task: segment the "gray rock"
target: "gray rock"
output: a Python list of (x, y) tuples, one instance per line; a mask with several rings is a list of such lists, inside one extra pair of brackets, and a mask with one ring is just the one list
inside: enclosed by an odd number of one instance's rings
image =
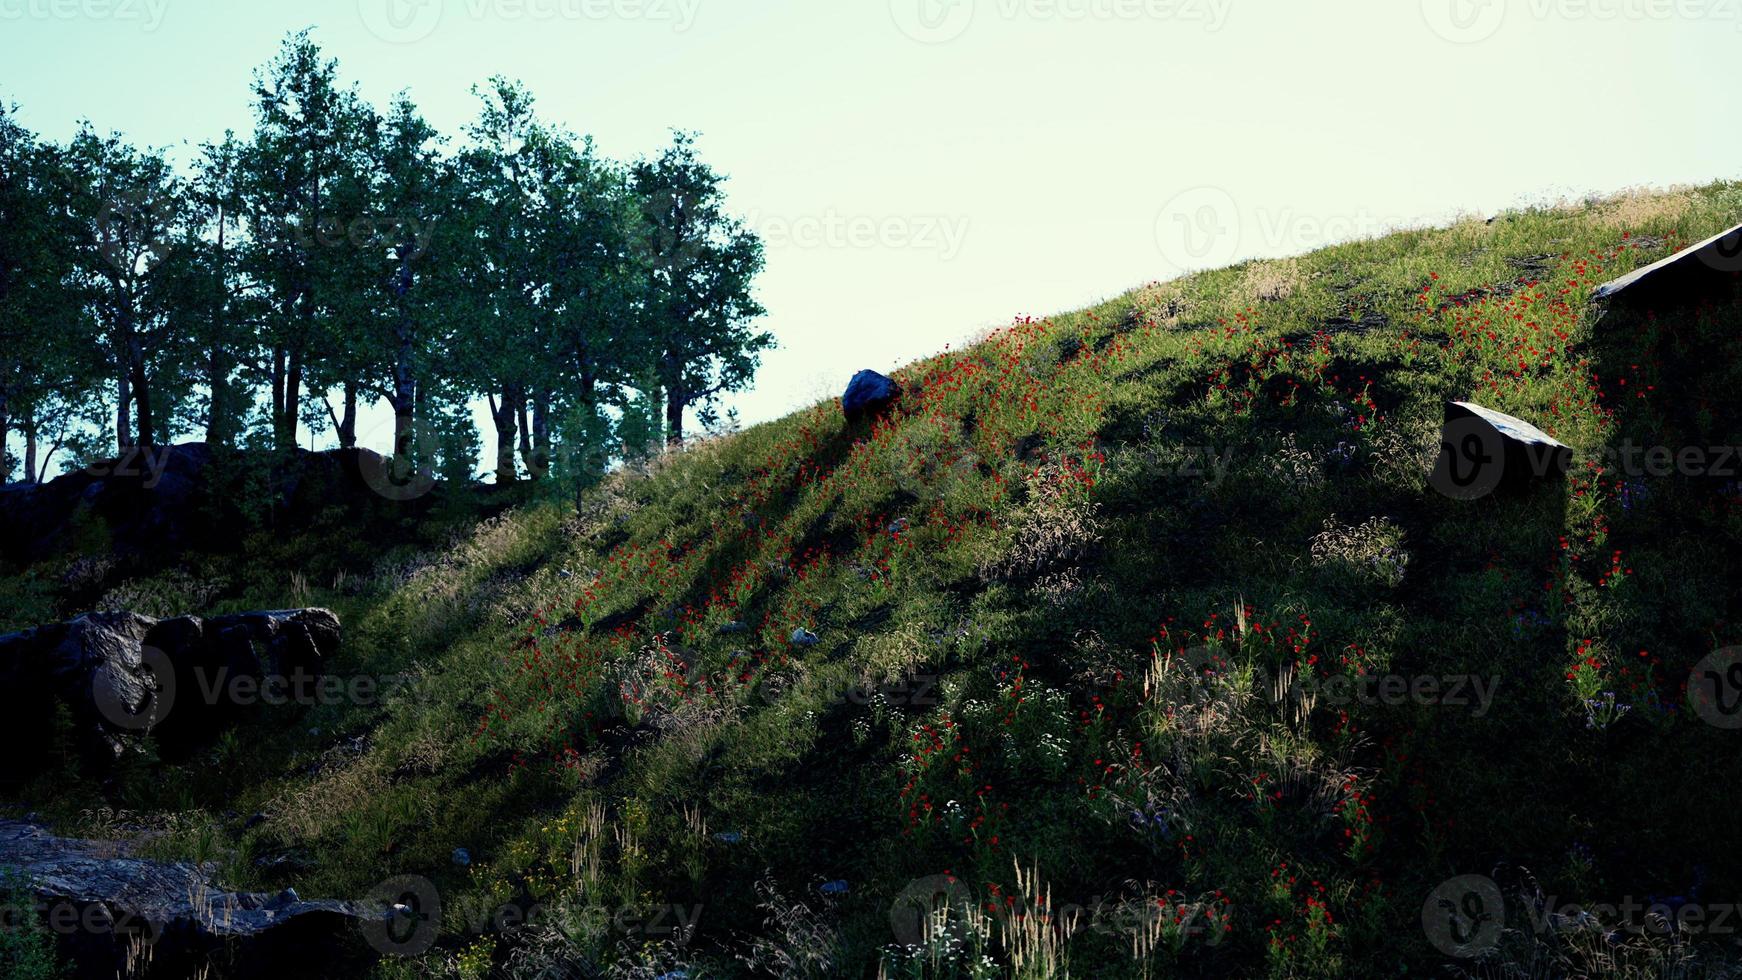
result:
[(24, 879), (51, 918), (81, 975), (117, 975), (107, 964), (125, 959), (129, 932), (155, 936), (153, 966), (171, 972), (177, 963), (216, 958), (244, 971), (233, 975), (286, 975), (285, 970), (311, 969), (337, 950), (342, 939), (375, 913), (359, 903), (326, 900), (304, 901), (291, 889), (274, 894), (227, 891), (214, 880), (215, 866), (148, 860), (136, 857), (129, 842), (60, 838), (29, 822), (0, 821), (0, 868)]
[(170, 755), (196, 745), (245, 713), (269, 708), (257, 687), (235, 685), (236, 680), (280, 679), (290, 684), (311, 682), (338, 651), (341, 627), (336, 616), (323, 608), (242, 613), (206, 619), (186, 615), (161, 621), (129, 612), (98, 612), (0, 637), (0, 688), (12, 696), (6, 711), (0, 711), (0, 736), (17, 748), (0, 759), (0, 784), (20, 782), (36, 772), (51, 748), (47, 741), (57, 703), (68, 709), (78, 750), (99, 767), (113, 762), (136, 740), (149, 732)]

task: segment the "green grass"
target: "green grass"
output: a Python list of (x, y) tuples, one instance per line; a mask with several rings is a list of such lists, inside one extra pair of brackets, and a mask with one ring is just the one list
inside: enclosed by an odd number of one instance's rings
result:
[[(162, 854), (221, 853), (236, 883), (347, 898), (399, 873), (429, 876), (449, 909), (436, 950), (378, 966), (381, 976), (530, 976), (562, 964), (707, 976), (1328, 976), (1537, 969), (1532, 975), (1735, 976), (1734, 936), (1614, 935), (1531, 930), (1528, 901), (1538, 887), (1555, 908), (1686, 893), (1697, 878), (1706, 903), (1742, 892), (1735, 846), (1736, 738), (1690, 715), (1681, 685), (1696, 661), (1737, 638), (1737, 493), (1682, 479), (1647, 480), (1648, 496), (1588, 464), (1622, 440), (1708, 447), (1737, 442), (1742, 361), (1734, 309), (1651, 322), (1591, 315), (1592, 287), (1736, 222), (1742, 187), (1722, 184), (1464, 222), (1151, 285), (1082, 311), (1014, 326), (897, 372), (910, 395), (888, 423), (849, 433), (831, 403), (616, 474), (574, 509), (530, 502), (455, 534), (338, 562), (305, 540), (303, 560), (214, 562), (129, 584), (125, 594), (164, 604), (209, 592), (213, 611), (295, 603), (332, 606), (346, 623), (340, 672), (395, 679), (385, 704), (322, 706), (230, 734), (194, 761), (133, 769), (106, 797), (94, 782), (45, 781), (22, 799), (78, 833), (96, 820), (155, 830)], [(1581, 452), (1571, 477), (1519, 497), (1453, 502), (1425, 486), (1444, 402), (1467, 398), (1528, 418)], [(1440, 883), (1464, 874), (1490, 875), (1507, 891), (1506, 935), (1484, 962), (1454, 961), (1428, 941), (1422, 904)], [(1326, 683), (1374, 675), (1481, 678), (1491, 705), (1332, 701)], [(898, 951), (890, 913), (914, 889), (947, 896), (936, 916), (957, 945)], [(34, 568), (0, 585), (33, 615), (55, 612), (54, 568)], [(1591, 728), (1583, 702), (1606, 690), (1631, 708), (1616, 724)], [(507, 905), (550, 913), (531, 928), (485, 927)], [(1313, 679), (1318, 700), (1271, 697), (1276, 676)]]

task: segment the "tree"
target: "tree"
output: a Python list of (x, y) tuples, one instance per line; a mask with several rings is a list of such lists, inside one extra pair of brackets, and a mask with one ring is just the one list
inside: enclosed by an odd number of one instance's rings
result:
[(549, 379), (549, 367), (534, 355), (546, 346), (540, 331), (549, 327), (538, 303), (549, 292), (536, 257), (539, 235), (534, 225), (544, 205), (542, 177), (550, 173), (554, 139), (534, 117), (531, 95), (519, 85), (497, 76), (474, 91), (483, 102), (478, 120), (467, 130), (475, 145), (461, 155), (459, 165), (465, 196), (464, 223), (470, 230), (461, 278), (468, 299), (464, 327), (455, 340), (464, 353), (466, 387), (486, 397), (497, 436), (495, 480), (505, 485), (519, 478), (515, 458), (518, 441), (531, 427), (521, 423), (529, 392)]
[(640, 284), (635, 249), (639, 216), (623, 170), (596, 155), (591, 140), (577, 141), (563, 133), (547, 132), (542, 151), (533, 158), (543, 204), (534, 219), (536, 276), (542, 285), (535, 298), (539, 366), (532, 391), (531, 455), (522, 454), (530, 473), (541, 474), (551, 468), (554, 427), (563, 431), (569, 474), (584, 486), (602, 472), (609, 457), (609, 420), (602, 410), (607, 403), (621, 401), (621, 393), (648, 358), (634, 331)]
[(180, 290), (178, 306), (193, 349), (194, 375), (206, 394), (202, 417), (193, 422), (204, 431), (205, 442), (218, 447), (235, 445), (251, 403), (251, 391), (237, 376), (242, 364), (253, 357), (259, 312), (244, 290), (237, 262), (243, 234), (242, 144), (228, 131), (221, 143), (203, 145), (188, 194), (187, 227), (181, 246), (172, 252), (172, 261), (180, 259), (174, 272)]
[(52, 174), (58, 163), (51, 148), (43, 146), (15, 120), (15, 108), (0, 102), (0, 230), (0, 351), (0, 481), (8, 480), (18, 461), (7, 448), (15, 422), (26, 439), (25, 480), (37, 479), (32, 433), (43, 411), (42, 401), (57, 391), (72, 393), (71, 369), (78, 359), (67, 355), (84, 333), (78, 301), (71, 291), (72, 254), (68, 246), (70, 228), (63, 209), (55, 204), (59, 187)]
[(59, 171), (75, 225), (75, 275), (95, 327), (116, 388), (115, 429), (117, 449), (152, 445), (167, 438), (176, 392), (158, 389), (158, 376), (174, 372), (174, 360), (182, 353), (172, 323), (175, 293), (165, 262), (178, 234), (185, 204), (181, 183), (161, 153), (134, 149), (118, 133), (100, 137), (88, 124), (81, 126), (63, 155), (64, 165)]
[(336, 245), (343, 244), (348, 217), (335, 205), (336, 186), (356, 171), (356, 143), (367, 113), (355, 91), (338, 88), (336, 60), (326, 59), (305, 31), (288, 36), (276, 58), (256, 75), (254, 87), (256, 132), (242, 156), (243, 195), (250, 232), (248, 274), (265, 294), (267, 308), (262, 322), (267, 362), (259, 367), (270, 388), (270, 416), (276, 445), (281, 449), (295, 446), (305, 379), (333, 346), (335, 296), (351, 256)]
[(252, 79), (253, 132), (202, 145), (184, 176), (162, 154), (83, 126), (65, 147), (40, 142), (0, 107), (0, 477), (40, 478), (63, 453), (90, 454), (93, 431), (125, 449), (199, 431), (212, 446), (253, 445), (262, 434), (278, 449), (294, 449), (301, 426), (334, 430), (341, 446), (356, 445), (360, 402), (378, 399), (393, 407), (395, 459), (469, 477), (476, 435), (471, 406), (487, 401), (496, 432), (495, 480), (509, 484), (523, 472), (551, 487), (587, 486), (617, 458), (683, 439), (686, 415), (710, 427), (719, 394), (745, 386), (772, 338), (751, 328), (762, 312), (750, 292), (763, 260), (761, 242), (724, 211), (723, 178), (696, 157), (693, 138), (680, 132), (665, 153), (627, 168), (599, 154), (590, 140), (539, 118), (526, 88), (498, 76), (475, 89), (483, 105), (456, 156), (403, 92), (381, 114), (339, 81), (338, 66), (303, 32), (289, 35)]
[(374, 187), (372, 212), (381, 254), (367, 256), (364, 267), (372, 271), (370, 290), (378, 302), (374, 315), (359, 318), (370, 327), (365, 343), (374, 356), (364, 358), (373, 378), (383, 379), (375, 389), (395, 411), (394, 456), (403, 463), (412, 460), (418, 393), (436, 381), (428, 373), (435, 360), (433, 351), (446, 340), (442, 299), (444, 282), (440, 270), (431, 267), (453, 251), (449, 243), (457, 230), (443, 216), (450, 204), (453, 176), (440, 157), (438, 133), (423, 119), (407, 95), (399, 95), (371, 145)]
[(597, 154), (591, 141), (537, 120), (530, 95), (521, 86), (498, 77), (478, 91), (485, 104), (471, 132), (474, 143), (459, 159), (469, 211), (463, 225), (475, 233), (467, 244), (464, 279), (471, 301), (462, 344), (472, 352), (476, 389), (488, 399), (497, 433), (497, 480), (504, 483), (516, 478), (515, 449), (530, 476), (539, 480), (552, 470), (557, 442), (562, 441), (567, 475), (584, 484), (603, 469), (610, 454), (609, 421), (605, 411), (647, 359), (646, 347), (635, 334), (641, 282), (636, 251), (639, 214), (624, 170)]
[(645, 223), (644, 252), (646, 283), (644, 330), (655, 354), (655, 371), (664, 401), (667, 444), (682, 444), (685, 411), (694, 404), (709, 411), (720, 393), (745, 388), (759, 365), (759, 353), (774, 346), (772, 334), (752, 332), (750, 323), (765, 312), (751, 295), (752, 281), (765, 263), (760, 239), (724, 210), (723, 178), (696, 156), (693, 134), (677, 132), (671, 145), (656, 159), (639, 161), (632, 169), (633, 186), (640, 199)]

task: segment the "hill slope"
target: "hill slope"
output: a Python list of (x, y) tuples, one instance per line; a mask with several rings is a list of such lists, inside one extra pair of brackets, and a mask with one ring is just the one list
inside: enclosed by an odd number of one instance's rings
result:
[[(1596, 469), (1605, 446), (1717, 447), (1737, 443), (1742, 360), (1735, 306), (1657, 320), (1593, 314), (1593, 287), (1734, 223), (1742, 188), (1729, 184), (1502, 215), (1154, 284), (1081, 312), (1013, 326), (898, 372), (908, 394), (892, 419), (850, 432), (830, 403), (616, 476), (573, 509), (532, 503), (480, 524), (418, 560), (397, 552), (371, 576), (306, 577), (293, 598), (271, 574), (239, 574), (221, 606), (330, 605), (346, 622), (342, 672), (396, 679), (384, 703), (320, 705), (269, 731), (236, 732), (196, 762), (134, 773), (109, 786), (37, 786), (27, 798), (75, 832), (102, 821), (155, 826), (163, 853), (222, 857), (240, 883), (355, 898), (399, 874), (425, 877), (443, 900), (437, 948), (377, 966), (381, 976), (573, 975), (1016, 976), (1390, 975), (1532, 963), (1544, 971), (1694, 975), (1738, 968), (1725, 936), (1632, 937), (1612, 911), (1596, 933), (1541, 924), (1565, 906), (1675, 896), (1706, 903), (1738, 891), (1736, 737), (1690, 713), (1683, 688), (1696, 662), (1737, 639), (1739, 485)], [(1530, 420), (1580, 452), (1571, 474), (1520, 496), (1453, 501), (1426, 487), (1445, 401), (1468, 398)], [(1470, 911), (1466, 874), (1492, 880), (1505, 933)], [(502, 929), (502, 908), (541, 910), (533, 927)], [(927, 937), (912, 902), (937, 908)]]

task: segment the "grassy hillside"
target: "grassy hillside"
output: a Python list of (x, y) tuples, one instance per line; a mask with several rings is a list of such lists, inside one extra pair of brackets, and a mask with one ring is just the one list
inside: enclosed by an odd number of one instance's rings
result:
[[(1684, 686), (1697, 661), (1742, 638), (1742, 493), (1736, 483), (1618, 474), (1600, 450), (1625, 444), (1708, 447), (1738, 443), (1742, 360), (1735, 308), (1659, 320), (1592, 314), (1593, 287), (1736, 222), (1742, 186), (1724, 185), (1499, 215), (1151, 285), (1084, 311), (1014, 325), (899, 371), (908, 398), (891, 420), (851, 432), (830, 403), (610, 478), (575, 509), (532, 502), (462, 530), (444, 547), (401, 546), (361, 574), (336, 575), (317, 545), (293, 561), (211, 561), (125, 586), (174, 612), (188, 590), (214, 611), (292, 603), (331, 606), (347, 624), (340, 673), (391, 679), (384, 703), (326, 705), (226, 736), (206, 757), (154, 768), (137, 759), (116, 783), (42, 784), (21, 801), (75, 833), (152, 832), (161, 853), (223, 859), (239, 884), (353, 898), (398, 874), (429, 878), (444, 901), (437, 947), (376, 968), (384, 976), (650, 976), (1076, 977), (1423, 975), (1739, 975), (1734, 926), (1654, 935), (1612, 908), (1581, 925), (1568, 907), (1682, 896), (1712, 904), (1740, 894), (1738, 738), (1690, 712)], [(1444, 402), (1455, 397), (1525, 417), (1580, 452), (1570, 477), (1519, 496), (1453, 501), (1426, 487)], [(1453, 957), (1430, 894), (1458, 875), (1485, 875), (1505, 894), (1504, 931), (1484, 960)], [(937, 909), (920, 935), (905, 902), (917, 895)], [(491, 919), (508, 907), (541, 911), (530, 928)]]

